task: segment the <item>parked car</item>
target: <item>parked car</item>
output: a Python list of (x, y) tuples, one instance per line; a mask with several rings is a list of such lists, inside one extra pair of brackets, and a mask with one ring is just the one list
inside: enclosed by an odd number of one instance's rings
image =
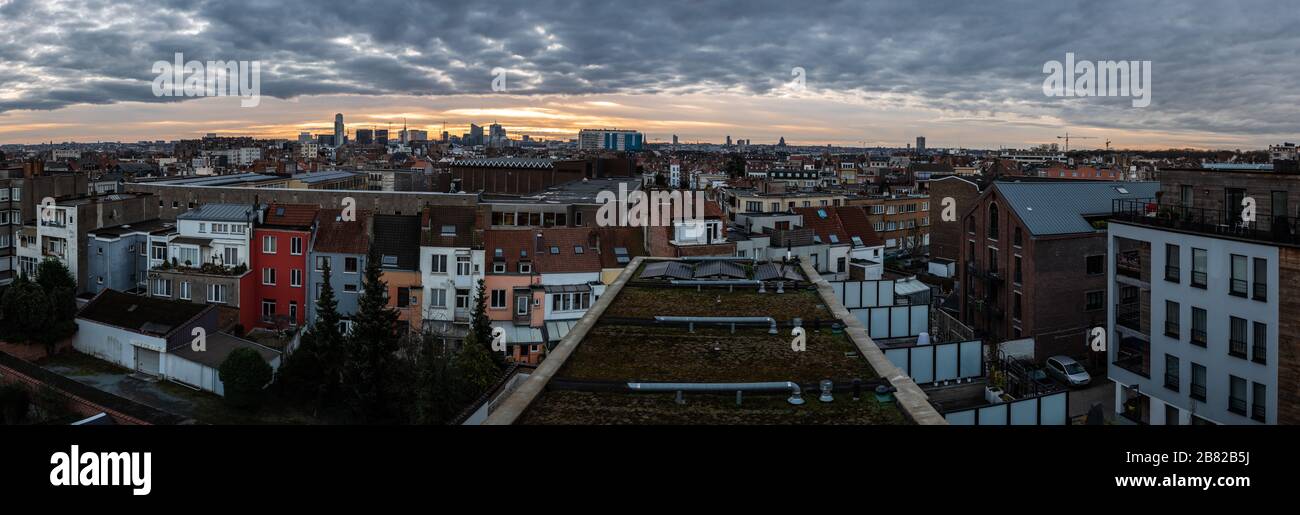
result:
[(1084, 368), (1075, 360), (1067, 356), (1054, 356), (1046, 359), (1046, 368), (1048, 374), (1065, 384), (1072, 386), (1085, 386), (1089, 384), (1091, 380), (1090, 376)]
[(1050, 376), (1047, 373), (1044, 368), (1034, 368), (1027, 373), (1028, 377), (1037, 387), (1038, 391), (1048, 392), (1059, 389), (1060, 384)]

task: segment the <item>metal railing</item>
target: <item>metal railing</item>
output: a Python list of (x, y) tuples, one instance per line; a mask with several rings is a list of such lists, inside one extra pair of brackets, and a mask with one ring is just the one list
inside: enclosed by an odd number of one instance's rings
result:
[(1180, 379), (1178, 375), (1170, 373), (1166, 373), (1164, 380), (1164, 386), (1169, 389), (1176, 392), (1179, 391), (1180, 385)]
[(1255, 282), (1253, 284), (1253, 298), (1256, 300), (1267, 301), (1267, 283)]
[(1141, 311), (1140, 304), (1136, 302), (1130, 303), (1122, 303), (1116, 305), (1116, 324), (1131, 329), (1142, 332), (1141, 319)]
[(1179, 266), (1167, 265), (1165, 268), (1165, 279), (1170, 281), (1179, 282), (1181, 279), (1181, 270)]
[(1237, 279), (1233, 278), (1230, 282), (1230, 289), (1229, 293), (1232, 295), (1242, 297), (1246, 297), (1248, 293), (1248, 282), (1243, 279)]
[(1226, 211), (1159, 203), (1154, 199), (1116, 199), (1112, 201), (1112, 219), (1184, 231), (1214, 234), (1273, 243), (1300, 244), (1300, 223), (1296, 218), (1284, 216), (1260, 217), (1251, 222), (1242, 221), (1240, 211)]
[(1206, 389), (1205, 385), (1193, 383), (1191, 386), (1189, 394), (1191, 398), (1202, 401), (1206, 401)]
[(1229, 355), (1240, 358), (1245, 359), (1247, 355), (1247, 345), (1246, 341), (1233, 338), (1229, 342)]
[(1205, 330), (1201, 329), (1191, 329), (1191, 343), (1199, 346), (1204, 347), (1207, 345), (1207, 334)]
[(1230, 397), (1229, 402), (1228, 410), (1235, 413), (1242, 415), (1246, 415), (1246, 400), (1241, 398)]

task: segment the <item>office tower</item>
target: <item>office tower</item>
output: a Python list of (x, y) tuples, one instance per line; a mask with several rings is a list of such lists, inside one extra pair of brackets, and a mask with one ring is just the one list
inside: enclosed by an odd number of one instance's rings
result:
[(374, 143), (374, 133), (373, 129), (357, 129), (355, 137), (356, 143), (363, 145), (369, 145)]
[(334, 127), (333, 142), (335, 146), (341, 146), (345, 140), (344, 133), (345, 130), (344, 125), (343, 116), (340, 112), (335, 115)]
[(375, 144), (386, 145), (389, 140), (388, 129), (378, 129), (374, 131)]
[(918, 153), (922, 153), (925, 151), (925, 147), (926, 141), (924, 136), (918, 136), (916, 139), (916, 149)]

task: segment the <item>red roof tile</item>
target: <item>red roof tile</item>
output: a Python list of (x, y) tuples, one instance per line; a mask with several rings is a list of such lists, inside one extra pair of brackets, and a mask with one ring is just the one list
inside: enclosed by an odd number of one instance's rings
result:
[(319, 223), (314, 238), (313, 251), (320, 252), (352, 254), (367, 254), (369, 248), (371, 228), (371, 212), (367, 210), (357, 210), (355, 221), (341, 221), (342, 209), (322, 209), (319, 213)]
[(261, 226), (270, 228), (297, 229), (308, 230), (314, 225), (319, 207), (315, 205), (301, 204), (271, 204), (267, 209)]

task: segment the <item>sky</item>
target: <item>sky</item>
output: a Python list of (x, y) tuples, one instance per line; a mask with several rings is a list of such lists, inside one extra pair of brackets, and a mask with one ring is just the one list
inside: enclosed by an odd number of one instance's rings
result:
[[(334, 113), (343, 113), (349, 130), (403, 126), (461, 135), (470, 123), (501, 123), (512, 137), (574, 138), (579, 128), (631, 128), (655, 141), (722, 142), (727, 136), (762, 143), (901, 147), (924, 135), (930, 148), (1007, 148), (1057, 142), (1068, 131), (1072, 148), (1171, 148), (1253, 149), (1295, 139), (1300, 131), (1300, 13), (1286, 1), (1090, 1), (1059, 5), (1038, 1), (707, 2), (703, 1), (607, 2), (496, 0), (490, 2), (404, 1), (0, 0), (0, 144), (76, 141), (127, 141), (192, 138), (210, 133), (293, 139), (300, 132), (331, 133)], [(188, 61), (256, 61), (260, 68), (259, 105), (241, 108), (240, 98), (155, 96), (156, 62), (172, 62), (178, 52)], [(1045, 63), (1065, 60), (1069, 52), (1079, 61), (1150, 61), (1149, 106), (1135, 107), (1130, 97), (1047, 96)]]

